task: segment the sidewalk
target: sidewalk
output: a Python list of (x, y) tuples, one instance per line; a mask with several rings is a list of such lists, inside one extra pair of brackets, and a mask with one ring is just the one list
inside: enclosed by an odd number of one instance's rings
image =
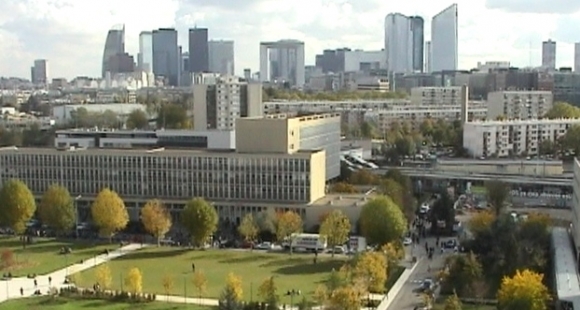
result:
[[(0, 303), (10, 299), (23, 298), (32, 296), (35, 290), (39, 289), (44, 295), (52, 287), (59, 289), (70, 285), (64, 284), (65, 278), (68, 275), (86, 270), (127, 254), (147, 246), (139, 244), (130, 244), (110, 252), (107, 254), (103, 254), (87, 259), (81, 265), (80, 263), (71, 265), (64, 268), (45, 275), (40, 275), (36, 277), (37, 287), (34, 286), (34, 279), (30, 279), (25, 277), (14, 278), (4, 281), (0, 281)], [(52, 285), (49, 286), (48, 279), (50, 276), (52, 279)], [(20, 288), (23, 288), (24, 293), (21, 297)]]

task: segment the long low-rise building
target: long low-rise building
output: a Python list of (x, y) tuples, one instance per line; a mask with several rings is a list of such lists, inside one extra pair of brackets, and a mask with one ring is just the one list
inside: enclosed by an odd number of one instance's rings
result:
[(542, 140), (556, 141), (566, 133), (569, 128), (575, 125), (580, 125), (580, 119), (533, 119), (529, 120), (478, 121), (468, 122), (463, 125), (463, 146), (468, 150), (470, 154), (476, 157), (499, 157), (535, 155), (540, 153), (539, 147)]
[[(448, 122), (452, 122), (456, 120), (461, 120), (461, 106), (435, 106), (408, 106), (374, 112), (367, 112), (365, 118), (371, 118), (375, 117), (378, 125), (378, 129), (382, 132), (388, 131), (394, 123), (408, 122), (414, 130), (419, 128), (422, 122), (428, 119), (436, 121), (440, 119)], [(479, 103), (475, 103), (469, 105), (468, 112), (468, 119), (473, 120), (482, 120), (486, 118), (487, 113), (487, 109), (484, 104)]]

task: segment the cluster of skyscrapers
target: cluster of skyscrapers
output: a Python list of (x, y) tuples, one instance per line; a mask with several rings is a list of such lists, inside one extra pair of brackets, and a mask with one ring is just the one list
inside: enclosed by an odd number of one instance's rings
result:
[(139, 52), (137, 56), (137, 61), (125, 51), (125, 27), (113, 27), (108, 33), (103, 54), (102, 67), (102, 74), (103, 78), (109, 74), (113, 75), (119, 73), (130, 73), (136, 70), (153, 74), (164, 79), (167, 85), (178, 86), (182, 84), (182, 79), (190, 79), (192, 73), (212, 72), (231, 75), (234, 71), (234, 41), (210, 41), (207, 28), (195, 28), (189, 29), (188, 52), (184, 52), (182, 48), (178, 43), (178, 31), (173, 28), (161, 28), (151, 31), (142, 31), (139, 36)]
[(386, 65), (389, 72), (394, 73), (426, 72), (441, 71), (453, 71), (458, 69), (458, 9), (457, 4), (453, 4), (433, 17), (431, 23), (431, 41), (425, 41), (424, 30), (424, 19), (419, 16), (408, 16), (398, 13), (388, 14), (385, 20), (385, 39)]

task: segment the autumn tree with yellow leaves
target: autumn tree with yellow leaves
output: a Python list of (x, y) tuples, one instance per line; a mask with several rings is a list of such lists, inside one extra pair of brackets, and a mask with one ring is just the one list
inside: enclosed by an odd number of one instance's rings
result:
[(141, 270), (137, 268), (131, 268), (125, 278), (125, 284), (129, 291), (133, 294), (137, 294), (142, 292), (142, 280), (143, 282)]
[(505, 310), (519, 310), (523, 309), (532, 310), (543, 310), (547, 309), (547, 303), (550, 299), (550, 295), (547, 288), (543, 283), (543, 275), (527, 269), (522, 271), (518, 270), (513, 277), (504, 277), (497, 295), (498, 303), (498, 309)]
[(242, 279), (233, 273), (229, 273), (226, 279), (226, 284), (224, 289), (220, 297), (218, 309), (222, 310), (239, 309), (241, 308), (243, 298)]
[(334, 257), (334, 247), (343, 245), (347, 241), (351, 228), (351, 224), (349, 219), (342, 211), (338, 210), (334, 210), (325, 218), (320, 227), (320, 234), (326, 237), (328, 245), (332, 250), (332, 257)]
[(123, 201), (115, 191), (105, 188), (98, 194), (91, 207), (91, 213), (94, 224), (99, 228), (100, 235), (104, 237), (108, 237), (111, 242), (115, 233), (125, 228), (129, 220), (129, 216), (127, 210)]
[(387, 260), (384, 254), (379, 252), (365, 252), (358, 257), (356, 264), (353, 270), (353, 280), (361, 280), (367, 283), (367, 290), (374, 293), (383, 293), (385, 289), (385, 283), (387, 279)]
[(172, 222), (171, 215), (167, 208), (163, 205), (161, 201), (155, 199), (147, 202), (141, 211), (141, 221), (146, 231), (154, 236), (157, 240), (158, 246), (160, 245), (160, 241), (171, 228)]
[[(277, 223), (277, 227), (276, 236), (278, 241), (281, 241), (289, 237), (293, 234), (302, 232), (303, 224), (302, 219), (298, 213), (292, 211), (288, 211), (279, 215)], [(290, 254), (292, 254), (292, 247), (290, 247)]]
[(106, 264), (101, 264), (95, 268), (95, 279), (102, 289), (106, 289), (110, 288), (112, 281), (112, 274), (110, 269), (108, 265)]
[(490, 228), (493, 222), (495, 221), (496, 217), (495, 213), (488, 211), (484, 211), (477, 213), (469, 220), (468, 225), (469, 231), (475, 235), (477, 235), (485, 231)]
[(192, 283), (198, 292), (200, 300), (207, 289), (207, 279), (204, 273), (200, 271), (196, 271), (193, 276), (192, 279)]
[(253, 242), (256, 238), (259, 232), (259, 228), (252, 214), (250, 213), (249, 213), (244, 216), (238, 228), (238, 231), (245, 241), (249, 242), (251, 245), (251, 250), (253, 250)]

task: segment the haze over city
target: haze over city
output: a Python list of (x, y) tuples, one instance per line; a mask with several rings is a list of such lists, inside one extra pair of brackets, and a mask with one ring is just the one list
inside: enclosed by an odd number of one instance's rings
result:
[[(209, 39), (226, 39), (235, 41), (236, 75), (247, 67), (257, 72), (259, 65), (259, 42), (289, 38), (305, 41), (305, 64), (313, 64), (315, 55), (323, 50), (343, 47), (377, 50), (384, 47), (384, 20), (387, 13), (398, 12), (408, 15), (419, 15), (425, 19), (425, 40), (430, 39), (430, 19), (452, 3), (441, 0), (425, 1), (413, 0), (397, 2), (372, 0), (344, 1), (312, 0), (297, 0), (280, 5), (280, 1), (266, 0), (236, 1), (230, 0), (209, 1), (205, 0), (99, 1), (73, 1), (9, 0), (0, 2), (0, 70), (3, 76), (27, 77), (30, 73), (30, 63), (35, 59), (50, 59), (52, 77), (100, 76), (103, 47), (108, 29), (115, 24), (126, 24), (126, 49), (131, 55), (138, 53), (138, 37), (140, 32), (165, 27), (175, 27), (179, 32), (179, 45), (187, 46), (187, 29), (195, 26), (209, 28)], [(573, 43), (579, 41), (576, 31), (580, 26), (580, 1), (570, 0), (547, 1), (543, 0), (522, 1), (518, 0), (458, 0), (459, 12), (459, 69), (470, 69), (476, 67), (478, 61), (493, 60), (511, 61), (512, 66), (537, 66), (541, 64), (541, 41), (551, 39), (557, 42), (557, 67), (573, 67)]]

